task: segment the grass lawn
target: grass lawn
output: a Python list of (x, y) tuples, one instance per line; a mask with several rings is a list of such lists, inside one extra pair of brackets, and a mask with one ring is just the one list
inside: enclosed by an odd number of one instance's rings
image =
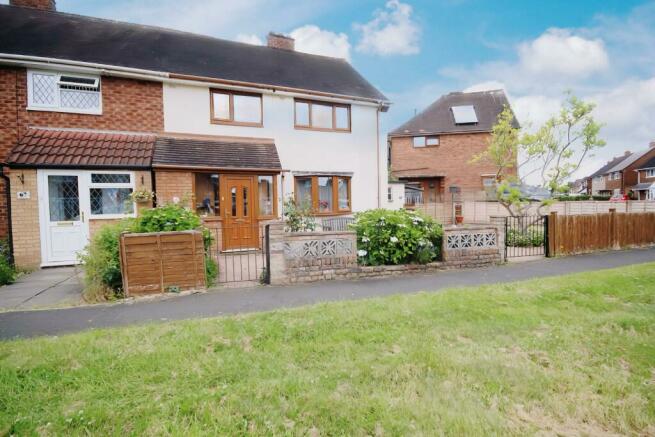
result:
[(408, 435), (523, 435), (539, 432), (580, 435), (629, 434), (655, 435), (655, 263), (624, 268), (509, 284), (330, 304), (251, 315), (92, 331), (67, 336), (0, 343), (0, 434), (69, 434), (158, 435), (165, 434)]

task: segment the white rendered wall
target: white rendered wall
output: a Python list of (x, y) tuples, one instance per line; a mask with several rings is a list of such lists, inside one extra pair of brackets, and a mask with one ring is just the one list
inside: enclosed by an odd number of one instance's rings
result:
[[(293, 172), (352, 172), (351, 194), (353, 211), (359, 211), (378, 207), (378, 189), (382, 176), (386, 179), (386, 175), (378, 174), (383, 162), (382, 151), (378, 157), (377, 107), (351, 102), (351, 132), (326, 132), (294, 129), (294, 98), (288, 95), (263, 94), (263, 127), (230, 126), (210, 123), (210, 102), (209, 87), (202, 86), (165, 83), (163, 88), (164, 104), (164, 128), (166, 132), (229, 136), (274, 138), (283, 169), (291, 171), (283, 174), (285, 183), (280, 188), (286, 197), (293, 192)], [(379, 189), (384, 191), (386, 201), (386, 186)]]

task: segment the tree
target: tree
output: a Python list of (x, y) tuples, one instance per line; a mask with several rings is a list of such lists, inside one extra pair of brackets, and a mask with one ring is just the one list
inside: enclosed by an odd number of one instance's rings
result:
[[(558, 114), (551, 117), (540, 127), (533, 132), (524, 132), (514, 125), (514, 115), (509, 107), (505, 107), (492, 129), (492, 135), (487, 149), (472, 159), (476, 161), (483, 161), (493, 164), (496, 168), (496, 178), (498, 182), (496, 192), (497, 200), (513, 215), (524, 215), (529, 204), (521, 189), (526, 183), (526, 179), (537, 177), (539, 187), (548, 189), (551, 195), (565, 191), (568, 187), (566, 182), (580, 167), (587, 158), (591, 157), (594, 150), (603, 147), (606, 143), (598, 136), (602, 125), (595, 121), (591, 113), (595, 107), (594, 103), (584, 101), (567, 92), (567, 97)], [(539, 209), (550, 204), (552, 200), (541, 201)]]

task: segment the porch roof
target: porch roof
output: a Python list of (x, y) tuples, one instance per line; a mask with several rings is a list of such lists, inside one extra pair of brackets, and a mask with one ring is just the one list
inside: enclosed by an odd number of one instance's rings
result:
[(651, 182), (647, 182), (645, 183), (640, 183), (633, 186), (632, 189), (635, 191), (648, 190), (655, 185), (655, 183)]
[(275, 144), (272, 139), (242, 139), (234, 138), (214, 139), (206, 137), (193, 137), (159, 136), (156, 141), (152, 164), (153, 168), (197, 168), (223, 170), (254, 170), (280, 172), (282, 168)]
[(434, 178), (443, 177), (447, 176), (445, 172), (434, 171), (426, 169), (412, 169), (408, 170), (392, 170), (393, 175), (399, 179), (418, 178)]
[(7, 162), (10, 167), (52, 168), (150, 168), (156, 136), (148, 133), (114, 132), (65, 129), (29, 128), (12, 149)]

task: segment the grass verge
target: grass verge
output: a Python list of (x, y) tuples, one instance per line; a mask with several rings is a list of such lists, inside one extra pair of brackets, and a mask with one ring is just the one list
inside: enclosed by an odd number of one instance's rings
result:
[(543, 431), (560, 434), (655, 434), (655, 263), (517, 283), (322, 305), (251, 315), (92, 331), (66, 336), (0, 343), (0, 434), (152, 434), (423, 435), (521, 435)]

